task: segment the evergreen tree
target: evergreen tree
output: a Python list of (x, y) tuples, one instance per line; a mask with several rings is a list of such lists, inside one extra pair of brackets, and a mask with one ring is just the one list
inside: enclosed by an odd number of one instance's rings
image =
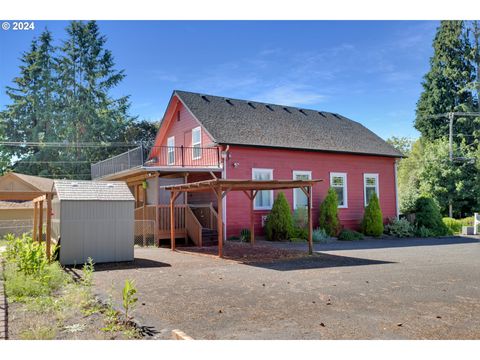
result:
[[(432, 116), (473, 107), (474, 102), (471, 91), (468, 90), (468, 86), (474, 79), (474, 67), (471, 60), (472, 49), (464, 21), (442, 21), (438, 29), (433, 43), (434, 53), (430, 61), (430, 71), (425, 75), (423, 83), (423, 91), (417, 104), (415, 126), (425, 139), (432, 140), (448, 136), (448, 122), (443, 118), (428, 118)], [(458, 119), (455, 123), (455, 132), (461, 134), (471, 134), (474, 129), (472, 123), (469, 119)]]
[[(21, 141), (46, 142), (55, 140), (55, 112), (54, 105), (55, 99), (54, 62), (53, 58), (55, 49), (52, 43), (52, 37), (50, 31), (46, 30), (39, 37), (31, 42), (30, 49), (21, 55), (20, 75), (13, 80), (14, 86), (8, 86), (6, 92), (12, 101), (2, 113), (5, 129), (5, 137), (10, 141)], [(10, 159), (18, 157), (20, 164), (23, 160), (26, 164), (23, 169), (25, 173), (41, 173), (42, 169), (38, 165), (30, 165), (32, 160), (39, 161), (50, 158), (51, 149), (44, 149), (37, 147), (6, 147), (4, 151)]]
[[(110, 91), (122, 81), (125, 76), (124, 71), (116, 71), (112, 54), (109, 50), (105, 49), (106, 37), (100, 34), (98, 26), (95, 21), (86, 22), (72, 21), (67, 28), (68, 39), (63, 44), (58, 62), (59, 104), (61, 110), (60, 115), (62, 122), (60, 138), (72, 143), (85, 142), (105, 143), (110, 142), (125, 142), (125, 132), (134, 119), (128, 115), (129, 105), (129, 97), (125, 96), (115, 99), (110, 96)], [(112, 155), (125, 151), (125, 148), (108, 148), (88, 147), (69, 149), (68, 154), (72, 160), (79, 162), (71, 171), (86, 174), (90, 172), (90, 162), (102, 160)]]
[(338, 199), (336, 191), (332, 188), (329, 188), (326, 196), (320, 206), (319, 213), (319, 227), (325, 230), (329, 236), (336, 236), (340, 233), (341, 227), (338, 215)]
[(271, 210), (267, 217), (267, 220), (265, 226), (265, 231), (267, 239), (271, 241), (289, 240), (292, 236), (294, 230), (293, 227), (293, 220), (292, 215), (290, 210), (290, 206), (283, 192), (279, 192), (275, 200)]
[(377, 195), (374, 192), (371, 198), (370, 197), (369, 203), (365, 209), (363, 219), (361, 224), (362, 232), (366, 235), (373, 236), (377, 237), (383, 234), (384, 229), (383, 220), (383, 216)]

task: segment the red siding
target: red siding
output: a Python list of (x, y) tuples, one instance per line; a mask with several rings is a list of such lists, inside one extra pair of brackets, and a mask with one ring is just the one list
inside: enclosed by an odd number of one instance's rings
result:
[[(363, 177), (364, 173), (379, 173), (379, 195), (380, 205), (385, 219), (396, 216), (395, 175), (395, 159), (388, 157), (291, 150), (230, 146), (230, 157), (227, 161), (226, 172), (227, 179), (252, 179), (252, 168), (264, 168), (273, 169), (273, 179), (293, 179), (293, 171), (312, 171), (312, 179), (323, 179), (324, 181), (314, 186), (313, 191), (313, 213), (314, 227), (318, 225), (318, 209), (329, 187), (330, 177), (330, 172), (347, 172), (348, 199), (348, 208), (339, 210), (339, 215), (342, 225), (348, 228), (357, 228), (363, 216), (364, 208), (364, 196)], [(249, 228), (249, 200), (243, 192), (232, 192), (227, 195), (227, 236), (238, 235), (241, 228)], [(268, 214), (268, 211), (255, 211), (256, 234), (262, 234), (261, 223), (261, 215)], [(286, 196), (293, 209), (293, 190), (284, 190)], [(232, 165), (238, 163), (237, 168)]]
[[(157, 157), (157, 161), (156, 165), (164, 166), (168, 165), (167, 160), (168, 155), (166, 146), (169, 137), (174, 137), (175, 155), (175, 165), (193, 166), (193, 167), (205, 165), (208, 166), (216, 165), (218, 162), (218, 154), (216, 148), (204, 149), (214, 145), (212, 140), (208, 133), (201, 127), (201, 140), (202, 154), (200, 159), (196, 160), (192, 160), (192, 129), (199, 127), (200, 123), (196, 120), (185, 106), (179, 101), (174, 98), (166, 114), (165, 120), (160, 130), (151, 153), (151, 157)], [(181, 145), (185, 147), (183, 158), (180, 149)]]
[[(174, 113), (165, 136), (160, 142), (155, 144), (157, 146), (167, 146), (167, 138), (173, 136), (175, 137), (175, 146), (181, 146), (192, 147), (192, 129), (201, 125), (199, 123), (182, 103), (179, 103)], [(202, 147), (207, 147), (212, 145), (212, 140), (205, 130), (202, 127)], [(177, 113), (180, 112), (179, 119)]]

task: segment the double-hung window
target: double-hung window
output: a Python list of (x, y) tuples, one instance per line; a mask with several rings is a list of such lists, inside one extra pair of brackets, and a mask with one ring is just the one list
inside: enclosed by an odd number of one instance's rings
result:
[(167, 165), (174, 165), (175, 163), (175, 140), (174, 136), (167, 138)]
[(338, 208), (347, 208), (348, 206), (347, 177), (347, 173), (330, 173), (330, 187), (334, 189), (337, 194), (338, 202)]
[(365, 206), (367, 206), (373, 194), (375, 193), (379, 199), (379, 178), (378, 174), (366, 173), (364, 175), (364, 198)]
[[(299, 188), (295, 188), (293, 191), (293, 199), (294, 209), (300, 208), (304, 208), (308, 206), (308, 201), (307, 197), (303, 191)], [(312, 176), (310, 171), (293, 171), (293, 180), (311, 180)]]
[(192, 130), (192, 159), (195, 160), (200, 159), (202, 155), (201, 142), (201, 127), (197, 127), (193, 129)]
[[(258, 192), (255, 198), (254, 205), (254, 210), (269, 210), (272, 208), (273, 200), (273, 190), (263, 190)], [(252, 171), (252, 180), (273, 180), (273, 169), (258, 169), (254, 168)]]

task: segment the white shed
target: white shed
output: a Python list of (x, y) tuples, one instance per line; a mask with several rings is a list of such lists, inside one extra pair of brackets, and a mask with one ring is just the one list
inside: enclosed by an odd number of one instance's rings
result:
[(52, 202), (52, 237), (60, 242), (60, 262), (65, 265), (84, 264), (90, 256), (96, 263), (128, 261), (134, 261), (134, 198), (125, 182), (111, 181), (54, 180), (54, 189), (56, 194)]

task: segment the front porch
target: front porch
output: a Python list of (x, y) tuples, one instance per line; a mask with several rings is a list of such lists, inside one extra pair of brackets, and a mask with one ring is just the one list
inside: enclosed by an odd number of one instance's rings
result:
[[(93, 180), (118, 180), (126, 182), (135, 198), (135, 243), (144, 246), (153, 244), (160, 246), (163, 240), (170, 239), (171, 226), (169, 201), (170, 197), (170, 192), (161, 188), (163, 186), (183, 184), (192, 181), (206, 180), (221, 176), (222, 166), (222, 152), (220, 147), (155, 146), (148, 148), (141, 146), (91, 165), (92, 176)], [(176, 200), (174, 210), (174, 221), (176, 237), (180, 239), (185, 239), (185, 244), (192, 243), (197, 246), (217, 245), (217, 223), (218, 219), (216, 197), (203, 194), (188, 194), (180, 197)]]

